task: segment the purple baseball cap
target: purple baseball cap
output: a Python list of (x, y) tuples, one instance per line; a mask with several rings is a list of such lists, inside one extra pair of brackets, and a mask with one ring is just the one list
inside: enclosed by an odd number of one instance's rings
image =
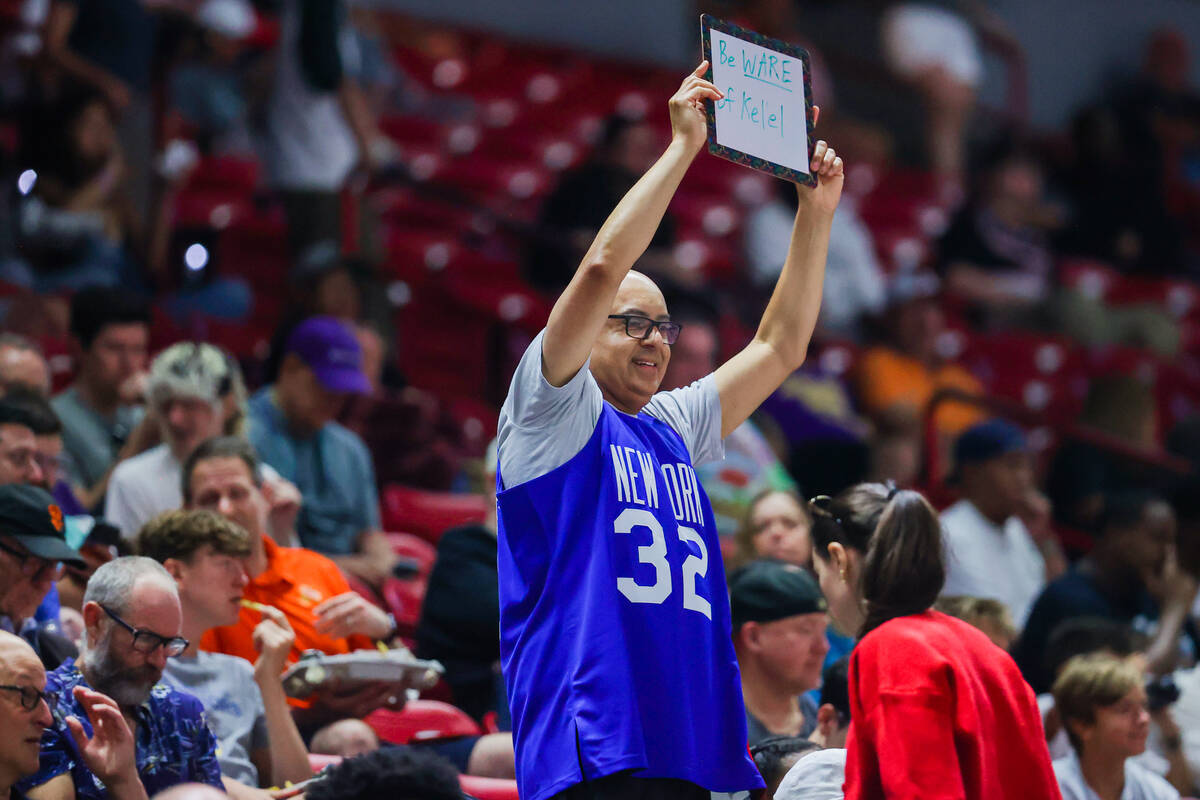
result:
[(338, 319), (327, 316), (316, 316), (307, 319), (295, 328), (288, 338), (285, 353), (294, 353), (312, 370), (323, 387), (332, 392), (348, 394), (368, 394), (371, 390), (370, 384), (362, 369), (363, 356), (360, 345), (350, 329)]

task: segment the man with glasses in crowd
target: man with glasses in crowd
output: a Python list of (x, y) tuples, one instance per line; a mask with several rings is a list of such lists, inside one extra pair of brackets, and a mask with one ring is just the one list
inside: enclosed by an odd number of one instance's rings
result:
[(84, 563), (79, 553), (65, 542), (65, 518), (52, 497), (40, 488), (16, 483), (0, 486), (0, 630), (18, 634), (30, 644), (47, 669), (54, 669), (66, 659), (75, 655), (75, 648), (69, 641), (38, 624), (34, 618), (36, 610), (62, 573), (63, 561), (82, 568)]
[(804, 361), (820, 305), (829, 232), (842, 187), (843, 163), (823, 141), (816, 145), (810, 167), (817, 188), (799, 187), (798, 213), (784, 266), (753, 341), (713, 373), (680, 390), (659, 391), (681, 325), (670, 320), (663, 292), (647, 276), (631, 269), (645, 252), (676, 190), (707, 136), (704, 103), (724, 96), (701, 76), (708, 64), (701, 64), (670, 101), (672, 144), (613, 210), (518, 367), (499, 418), (498, 563), (502, 658), (518, 755), (517, 778), (522, 800), (647, 797), (687, 798), (762, 788), (762, 780), (749, 756), (740, 680), (730, 637), (730, 611), (712, 508), (695, 475), (695, 466), (723, 458), (723, 441)]
[(34, 429), (40, 426), (33, 411), (23, 403), (0, 398), (0, 484), (23, 483), (38, 485), (44, 481), (38, 457), (39, 453)]
[[(70, 722), (87, 717), (88, 699), (98, 692), (113, 699), (136, 744), (131, 760), (148, 796), (177, 784), (195, 781), (223, 789), (216, 753), (216, 743), (199, 700), (160, 682), (168, 658), (181, 654), (189, 644), (181, 635), (182, 613), (175, 581), (162, 565), (147, 557), (118, 558), (99, 567), (89, 581), (84, 600), (85, 632), (78, 661), (68, 660), (47, 676), (47, 689), (55, 698), (52, 723), (42, 740), (38, 773), (18, 784), (32, 800), (102, 799), (116, 796), (81, 749), (79, 724)], [(92, 733), (85, 723), (83, 733)]]
[[(40, 745), (43, 734), (54, 722), (48, 705), (56, 699), (45, 691), (47, 680), (45, 671), (32, 649), (25, 641), (9, 633), (0, 632), (0, 798), (23, 800), (25, 796), (14, 785), (22, 778), (35, 773), (39, 768)], [(111, 698), (80, 688), (79, 693), (91, 728), (97, 734), (89, 736), (78, 726), (75, 732), (80, 753), (95, 774), (103, 780), (111, 796), (120, 800), (142, 800), (146, 795), (134, 769), (133, 738)]]

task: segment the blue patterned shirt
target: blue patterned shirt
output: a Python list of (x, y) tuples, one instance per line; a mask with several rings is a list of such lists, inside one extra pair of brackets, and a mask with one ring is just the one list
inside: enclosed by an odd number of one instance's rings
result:
[[(193, 696), (160, 683), (153, 687), (148, 700), (136, 709), (136, 763), (139, 775), (149, 797), (169, 787), (186, 782), (200, 782), (224, 790), (216, 754), (216, 740), (209, 727), (202, 704)], [(86, 800), (108, 800), (109, 794), (103, 784), (85, 765), (64, 720), (70, 716), (78, 718), (90, 737), (92, 730), (83, 707), (74, 699), (73, 688), (80, 685), (90, 688), (72, 659), (47, 674), (46, 691), (57, 700), (52, 704), (53, 724), (43, 733), (39, 772), (19, 782), (18, 787), (24, 792), (68, 772), (74, 780), (76, 797)]]

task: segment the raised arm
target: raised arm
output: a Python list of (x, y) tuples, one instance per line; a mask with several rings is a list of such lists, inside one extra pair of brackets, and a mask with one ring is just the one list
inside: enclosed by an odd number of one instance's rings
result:
[(817, 319), (822, 293), (825, 262), (832, 220), (843, 186), (843, 162), (823, 140), (816, 144), (810, 168), (818, 174), (818, 186), (813, 189), (798, 186), (799, 206), (785, 263), (754, 338), (745, 348), (715, 371), (715, 377), (722, 408), (722, 436), (727, 436), (736, 428), (803, 363)]
[(621, 281), (648, 247), (682, 178), (706, 137), (704, 100), (718, 100), (723, 96), (714, 85), (701, 78), (709, 64), (703, 61), (669, 101), (672, 140), (666, 151), (629, 191), (604, 223), (569, 284), (557, 301), (550, 315), (543, 343), (542, 366), (544, 376), (552, 385), (561, 386), (567, 383), (585, 363), (604, 324)]

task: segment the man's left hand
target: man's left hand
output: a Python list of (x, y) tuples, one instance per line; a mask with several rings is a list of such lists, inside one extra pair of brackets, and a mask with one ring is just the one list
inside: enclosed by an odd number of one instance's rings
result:
[(352, 591), (327, 599), (313, 609), (317, 616), (315, 627), (318, 632), (334, 638), (341, 638), (354, 634), (362, 634), (377, 640), (383, 640), (391, 635), (393, 628), (392, 621), (383, 610), (372, 604), (360, 595)]
[(819, 140), (815, 146), (809, 170), (818, 178), (818, 185), (812, 189), (797, 185), (800, 201), (800, 207), (827, 214), (831, 216), (837, 208), (844, 183), (844, 167), (842, 159), (836, 153), (824, 140)]

